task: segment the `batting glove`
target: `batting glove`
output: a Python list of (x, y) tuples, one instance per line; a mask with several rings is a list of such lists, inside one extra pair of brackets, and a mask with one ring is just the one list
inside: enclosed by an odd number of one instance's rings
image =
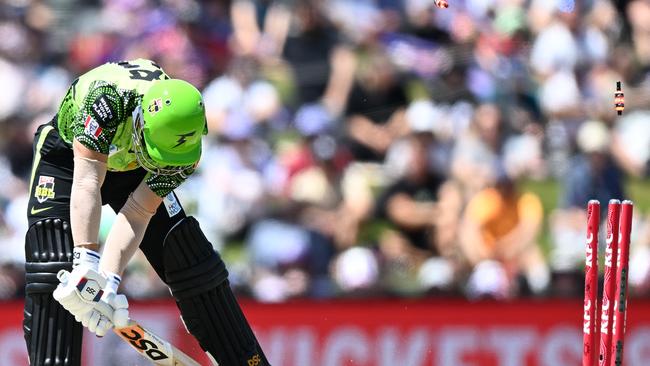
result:
[(74, 248), (73, 272), (62, 270), (56, 275), (60, 282), (53, 293), (53, 297), (80, 322), (92, 332), (99, 336), (105, 335), (113, 326), (113, 316), (114, 310), (104, 299), (111, 299), (110, 295), (105, 296), (104, 289), (107, 285), (107, 278), (98, 271), (99, 256), (96, 252), (81, 248)]

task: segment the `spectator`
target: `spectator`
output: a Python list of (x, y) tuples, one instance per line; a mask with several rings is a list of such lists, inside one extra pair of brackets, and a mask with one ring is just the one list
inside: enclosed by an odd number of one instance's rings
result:
[(646, 133), (647, 123), (650, 119), (650, 113), (641, 111), (637, 111), (629, 114), (620, 119), (612, 132), (611, 152), (615, 160), (626, 173), (634, 177), (640, 178), (647, 177), (650, 172), (650, 134)]
[(490, 104), (483, 104), (476, 109), (470, 128), (463, 134), (457, 140), (452, 153), (451, 172), (452, 177), (458, 181), (463, 192), (463, 196), (467, 199), (475, 193), (486, 186), (494, 179), (498, 165), (499, 156), (503, 139), (501, 114), (497, 106)]
[(291, 66), (295, 80), (296, 92), (296, 100), (298, 104), (318, 102), (325, 92), (329, 77), (333, 74), (329, 61), (331, 56), (338, 44), (337, 31), (322, 14), (323, 3), (312, 0), (299, 2), (294, 9), (292, 23), (292, 28), (286, 41), (282, 56)]
[(571, 170), (567, 173), (562, 201), (559, 207), (566, 208), (585, 208), (589, 199), (595, 199), (601, 202), (608, 202), (610, 198), (615, 197), (624, 198), (623, 179), (623, 173), (610, 155), (611, 135), (605, 124), (599, 121), (587, 121), (580, 127), (577, 137), (577, 144), (581, 152), (571, 161)]
[(443, 177), (430, 169), (428, 158), (428, 149), (432, 141), (430, 133), (411, 134), (408, 138), (408, 163), (405, 175), (388, 187), (378, 200), (377, 207), (379, 216), (386, 219), (392, 227), (384, 233), (380, 240), (380, 249), (382, 254), (393, 266), (396, 271), (407, 271), (419, 268), (429, 256), (439, 256), (440, 251), (435, 240), (435, 225), (439, 210), (437, 205), (438, 191), (443, 181)]
[[(625, 194), (623, 186), (623, 174), (612, 158), (610, 153), (611, 145), (610, 132), (603, 122), (597, 121), (588, 121), (583, 123), (578, 132), (577, 143), (580, 153), (573, 158), (570, 164), (571, 168), (567, 173), (563, 186), (562, 197), (557, 210), (552, 213), (550, 227), (553, 239), (550, 255), (550, 263), (553, 270), (566, 286), (558, 286), (558, 291), (564, 294), (578, 294), (581, 288), (580, 279), (584, 256), (584, 232), (586, 225), (586, 207), (589, 199), (596, 199), (604, 206), (612, 198), (625, 199)], [(602, 210), (601, 215), (603, 220), (607, 211)]]
[(406, 95), (394, 68), (386, 57), (378, 52), (372, 52), (367, 57), (366, 61), (359, 66), (357, 81), (353, 87), (348, 101), (346, 114), (348, 118), (346, 122), (347, 133), (351, 142), (351, 150), (356, 160), (377, 162), (382, 160), (388, 148), (396, 138), (403, 135), (408, 130), (404, 115), (407, 102)]
[[(231, 61), (227, 73), (210, 82), (206, 87), (203, 93), (206, 101), (206, 111), (210, 132), (215, 135), (219, 135), (223, 133), (231, 133), (225, 129), (248, 128), (254, 129), (255, 125), (242, 127), (237, 125), (248, 123), (259, 124), (267, 122), (280, 112), (280, 101), (278, 93), (274, 86), (262, 78), (259, 69), (259, 63), (252, 57), (241, 57)], [(229, 121), (228, 118), (237, 118), (238, 115), (244, 116), (245, 120)]]
[[(469, 288), (469, 295), (475, 297), (484, 295), (504, 298), (527, 293), (541, 294), (549, 285), (549, 271), (538, 241), (542, 227), (543, 210), (539, 196), (529, 192), (519, 192), (514, 180), (504, 172), (496, 178), (496, 182), (489, 187), (478, 192), (468, 203), (461, 226), (460, 244), (467, 263), (473, 268), (474, 274), (470, 277)], [(494, 273), (497, 286), (489, 282), (484, 283), (479, 279), (485, 275), (481, 272)], [(523, 277), (525, 286), (519, 289), (519, 281)]]

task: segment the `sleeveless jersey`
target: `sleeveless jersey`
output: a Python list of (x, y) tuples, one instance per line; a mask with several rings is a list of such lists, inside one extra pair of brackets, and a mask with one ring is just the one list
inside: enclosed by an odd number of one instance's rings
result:
[[(58, 131), (64, 141), (71, 145), (74, 138), (89, 149), (108, 155), (107, 167), (109, 171), (123, 172), (139, 168), (132, 146), (133, 123), (132, 114), (136, 107), (141, 104), (142, 97), (155, 81), (170, 78), (155, 62), (143, 59), (106, 63), (82, 75), (72, 83), (58, 110)], [(183, 175), (158, 175), (148, 172), (145, 178), (146, 183), (157, 195), (164, 197), (177, 187), (192, 173), (194, 169), (187, 169)]]

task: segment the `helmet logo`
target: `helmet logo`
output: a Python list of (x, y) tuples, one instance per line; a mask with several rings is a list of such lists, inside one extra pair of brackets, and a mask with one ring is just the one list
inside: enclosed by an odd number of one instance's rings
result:
[(192, 132), (176, 135), (180, 138), (176, 141), (178, 143), (174, 146), (171, 148), (175, 148), (185, 143), (187, 138), (195, 135), (196, 131), (192, 131)]
[(150, 103), (148, 107), (148, 110), (151, 115), (154, 115), (162, 109), (162, 103), (161, 99), (153, 99)]

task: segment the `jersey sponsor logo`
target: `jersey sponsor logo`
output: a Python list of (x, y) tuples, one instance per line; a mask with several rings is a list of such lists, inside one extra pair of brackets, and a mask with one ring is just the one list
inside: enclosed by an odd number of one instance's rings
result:
[[(55, 193), (54, 189), (55, 185), (55, 178), (50, 176), (39, 176), (38, 184), (35, 189), (34, 197), (36, 198), (39, 203), (43, 203), (49, 199), (55, 199)], [(33, 215), (35, 210), (32, 207)], [(36, 214), (41, 211), (35, 211)]]
[(104, 126), (115, 118), (115, 115), (106, 95), (103, 94), (96, 98), (92, 105), (93, 113), (95, 117), (100, 124)]
[(163, 201), (166, 209), (170, 218), (176, 215), (180, 212), (182, 208), (176, 197), (173, 193), (174, 192), (171, 192), (164, 197)]
[(153, 99), (149, 104), (149, 105), (147, 108), (150, 114), (153, 115), (154, 115), (159, 112), (162, 108), (162, 100), (160, 99)]
[(102, 129), (95, 119), (94, 119), (89, 115), (86, 119), (84, 123), (85, 129), (84, 127), (84, 132), (88, 135), (92, 136), (96, 140), (102, 132)]

